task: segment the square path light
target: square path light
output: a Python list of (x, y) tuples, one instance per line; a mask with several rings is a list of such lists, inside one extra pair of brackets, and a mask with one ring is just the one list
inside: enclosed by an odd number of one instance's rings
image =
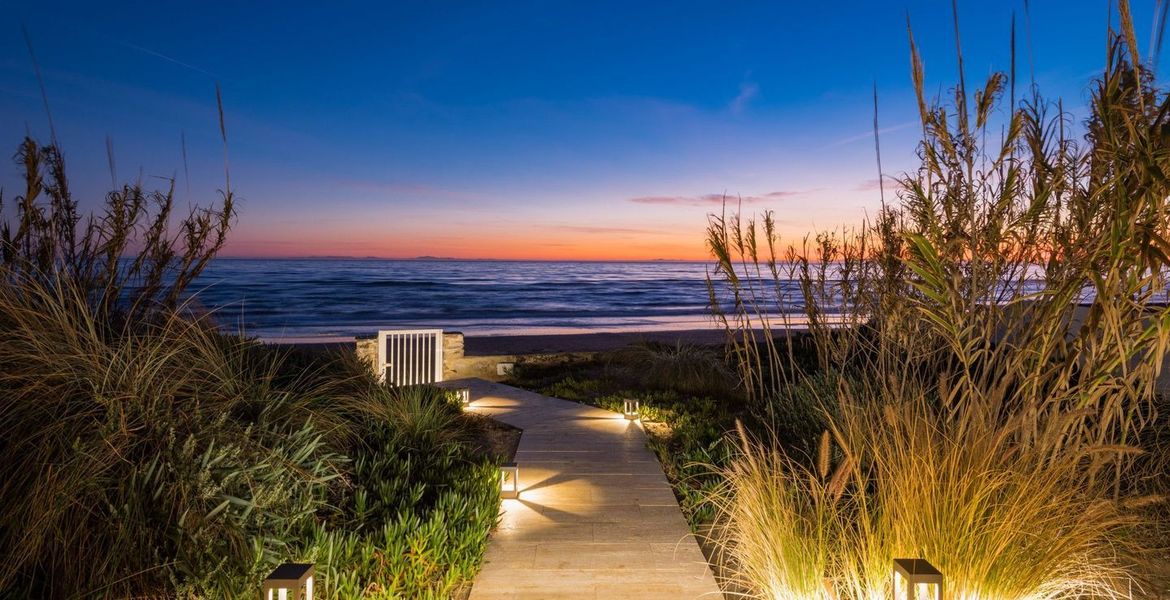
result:
[(501, 487), (500, 496), (503, 499), (515, 499), (519, 497), (519, 489), (518, 485), (519, 475), (519, 470), (518, 465), (514, 462), (508, 462), (500, 466)]
[(894, 600), (942, 600), (943, 575), (932, 565), (924, 559), (894, 559)]
[(279, 566), (269, 575), (265, 579), (262, 584), (261, 594), (262, 600), (313, 600), (314, 564), (290, 563), (284, 563)]
[(470, 406), (471, 400), (471, 390), (467, 386), (453, 389), (455, 395), (461, 406), (465, 408)]
[(640, 404), (639, 400), (626, 398), (624, 401), (623, 414), (627, 420), (635, 420), (639, 418)]

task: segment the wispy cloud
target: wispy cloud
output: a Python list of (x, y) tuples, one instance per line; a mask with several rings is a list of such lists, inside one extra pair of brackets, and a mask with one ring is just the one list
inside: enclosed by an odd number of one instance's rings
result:
[[(863, 140), (872, 140), (874, 135), (874, 131), (870, 130), (869, 131), (850, 136), (830, 143), (828, 147), (834, 147), (844, 145)], [(910, 121), (883, 128), (879, 128), (878, 133), (883, 134), (890, 133), (908, 128), (919, 124), (919, 121)]]
[(697, 196), (649, 196), (630, 198), (629, 201), (633, 203), (651, 205), (698, 206), (704, 206), (721, 205), (725, 202), (729, 204), (745, 203), (750, 204), (779, 200), (795, 197), (806, 193), (812, 190), (786, 190), (784, 191), (775, 191), (757, 195), (708, 194)]
[(560, 225), (551, 225), (546, 228), (566, 232), (588, 234), (597, 234), (601, 235), (614, 234), (657, 235), (668, 233), (664, 231), (645, 229), (618, 227), (598, 226)]
[(869, 191), (878, 191), (881, 187), (881, 183), (879, 179), (875, 178), (863, 181), (857, 184), (853, 189), (855, 191), (860, 191), (864, 192)]
[[(881, 190), (881, 182), (876, 178), (859, 182), (853, 189), (853, 191), (868, 192), (873, 192)], [(893, 177), (886, 175), (884, 179), (885, 190), (890, 191), (896, 191), (902, 189), (902, 187), (898, 180)]]
[(753, 82), (745, 82), (740, 85), (740, 90), (738, 94), (730, 103), (728, 107), (729, 111), (735, 115), (742, 114), (747, 107), (759, 94), (759, 85)]

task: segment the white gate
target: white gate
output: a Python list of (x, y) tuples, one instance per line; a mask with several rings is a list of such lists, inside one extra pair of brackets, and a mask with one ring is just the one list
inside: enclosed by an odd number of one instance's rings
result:
[(419, 330), (384, 330), (378, 332), (377, 372), (385, 383), (395, 386), (435, 383), (443, 380), (443, 332), (439, 329), (421, 329)]

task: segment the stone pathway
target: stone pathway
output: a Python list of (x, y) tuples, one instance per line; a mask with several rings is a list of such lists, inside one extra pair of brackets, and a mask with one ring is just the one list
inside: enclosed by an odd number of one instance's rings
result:
[(501, 522), (491, 537), (483, 569), (474, 582), (470, 599), (650, 599), (723, 598), (656, 458), (645, 446), (646, 438), (639, 424), (626, 420), (619, 414), (477, 379), (444, 382), (445, 386), (469, 386), (472, 391), (472, 410), (524, 429), (516, 457), (520, 470), (520, 499), (503, 500)]

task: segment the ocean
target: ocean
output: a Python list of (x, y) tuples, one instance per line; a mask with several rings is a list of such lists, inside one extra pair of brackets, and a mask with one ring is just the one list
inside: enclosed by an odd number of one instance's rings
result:
[(697, 329), (715, 327), (710, 315), (706, 276), (708, 262), (544, 262), (498, 261), (331, 259), (216, 259), (192, 287), (198, 307), (212, 311), (223, 328), (268, 340), (305, 341), (346, 339), (388, 328), (440, 328), (475, 335), (544, 334)]

